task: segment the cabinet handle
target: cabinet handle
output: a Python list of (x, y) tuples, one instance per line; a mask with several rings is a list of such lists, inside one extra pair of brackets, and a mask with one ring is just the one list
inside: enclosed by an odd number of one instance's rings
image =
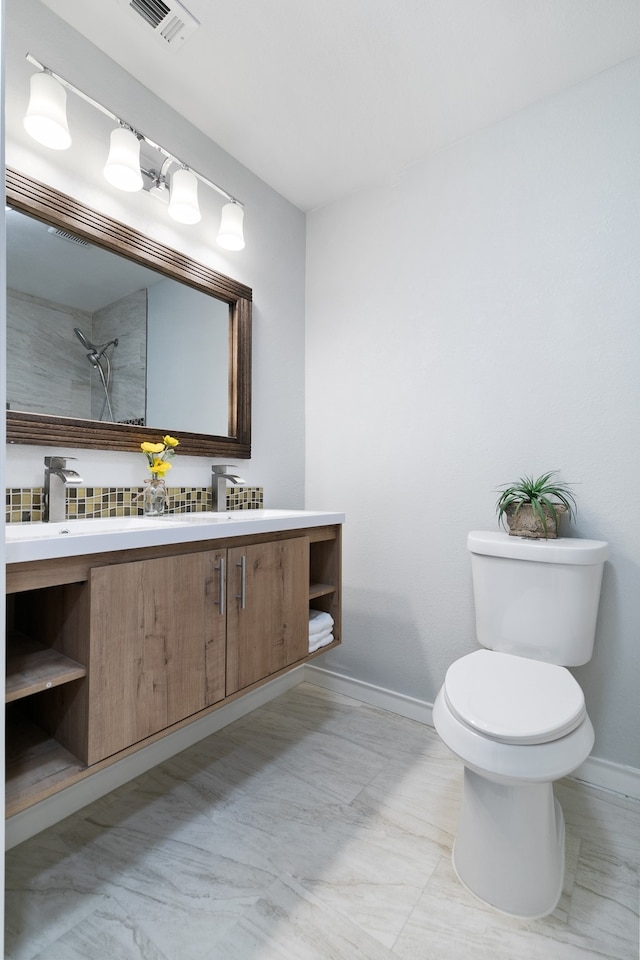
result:
[(240, 600), (240, 607), (243, 611), (246, 607), (246, 556), (242, 556), (239, 563), (235, 565), (241, 569), (241, 581), (240, 594), (235, 598)]
[(219, 600), (214, 601), (215, 604), (219, 605), (220, 609), (220, 614), (224, 616), (225, 610), (226, 582), (225, 559), (221, 557), (219, 562), (219, 566), (215, 568), (220, 573), (219, 582)]

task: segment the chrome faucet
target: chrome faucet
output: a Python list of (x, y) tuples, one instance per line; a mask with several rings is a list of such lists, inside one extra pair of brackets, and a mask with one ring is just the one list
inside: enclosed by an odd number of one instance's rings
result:
[(222, 511), (226, 510), (226, 485), (227, 481), (237, 485), (245, 485), (245, 480), (239, 476), (226, 472), (235, 465), (212, 465), (212, 511)]
[(79, 486), (83, 481), (79, 474), (74, 470), (67, 467), (67, 458), (54, 456), (45, 458), (43, 521), (48, 522), (64, 521), (66, 517), (66, 486)]

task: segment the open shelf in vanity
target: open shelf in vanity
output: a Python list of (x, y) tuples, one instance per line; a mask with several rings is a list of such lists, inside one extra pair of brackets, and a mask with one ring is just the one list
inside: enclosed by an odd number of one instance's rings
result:
[(5, 702), (9, 703), (81, 678), (86, 676), (86, 668), (77, 662), (27, 635), (15, 631), (7, 635), (7, 653)]

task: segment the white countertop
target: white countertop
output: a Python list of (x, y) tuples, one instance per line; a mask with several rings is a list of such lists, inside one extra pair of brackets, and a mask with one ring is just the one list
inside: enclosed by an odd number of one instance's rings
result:
[(292, 510), (259, 509), (219, 513), (198, 513), (169, 515), (159, 518), (115, 518), (91, 520), (71, 520), (59, 523), (6, 524), (6, 560), (8, 564), (156, 546), (253, 535), (345, 523), (344, 513)]

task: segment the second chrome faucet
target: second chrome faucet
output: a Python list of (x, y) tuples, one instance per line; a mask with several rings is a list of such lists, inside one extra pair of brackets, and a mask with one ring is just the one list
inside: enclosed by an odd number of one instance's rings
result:
[(234, 465), (212, 465), (212, 511), (223, 511), (227, 509), (226, 486), (228, 481), (236, 485), (244, 485), (246, 480), (227, 471), (234, 469)]

